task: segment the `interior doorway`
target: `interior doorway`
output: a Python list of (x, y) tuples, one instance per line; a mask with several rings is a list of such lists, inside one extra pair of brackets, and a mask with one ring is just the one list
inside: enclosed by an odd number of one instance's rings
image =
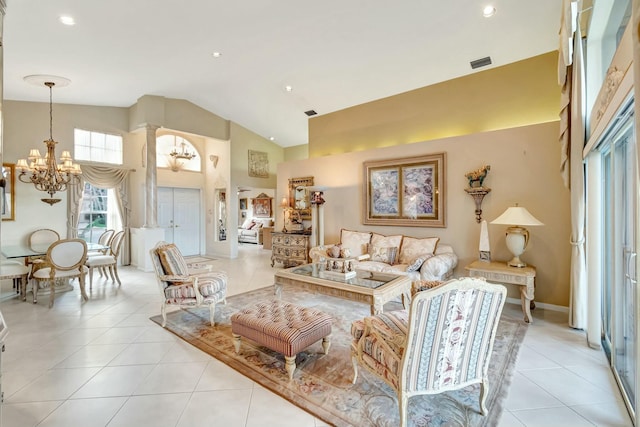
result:
[(202, 237), (201, 228), (201, 198), (200, 189), (164, 187), (158, 187), (158, 225), (165, 230), (165, 241), (176, 244), (184, 256), (200, 255)]

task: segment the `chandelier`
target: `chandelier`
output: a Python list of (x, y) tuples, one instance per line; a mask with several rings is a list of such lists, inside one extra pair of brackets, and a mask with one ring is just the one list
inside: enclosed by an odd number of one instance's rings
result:
[(197, 156), (194, 152), (190, 152), (186, 147), (186, 143), (182, 142), (180, 145), (181, 149), (179, 152), (175, 146), (169, 154), (175, 159), (181, 159), (190, 160), (196, 157)]
[[(38, 149), (32, 148), (29, 153), (28, 159), (29, 163), (24, 159), (19, 159), (16, 165), (16, 169), (21, 172), (18, 176), (19, 180), (25, 183), (32, 183), (37, 190), (49, 193), (49, 198), (41, 198), (43, 202), (53, 205), (62, 199), (54, 198), (55, 193), (61, 191), (65, 191), (69, 185), (79, 182), (79, 175), (82, 173), (79, 164), (74, 164), (69, 151), (65, 150), (62, 152), (59, 165), (56, 161), (55, 154), (55, 146), (57, 142), (53, 140), (52, 133), (52, 89), (55, 84), (53, 81), (44, 81), (44, 85), (49, 88), (50, 96), (49, 104), (50, 122), (50, 135), (49, 139), (44, 141), (47, 148), (46, 155), (42, 157)], [(42, 76), (29, 76), (24, 79), (31, 82), (37, 81)]]

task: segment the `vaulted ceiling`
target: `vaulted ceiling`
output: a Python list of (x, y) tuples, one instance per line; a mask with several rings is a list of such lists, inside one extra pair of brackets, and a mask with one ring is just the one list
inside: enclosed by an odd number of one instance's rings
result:
[[(327, 0), (310, 4), (296, 0), (227, 1), (215, 0), (124, 0), (98, 1), (76, 0), (9, 0), (4, 28), (4, 99), (48, 102), (48, 89), (27, 84), (22, 77), (33, 74), (50, 74), (69, 78), (71, 85), (53, 90), (54, 103), (129, 107), (145, 94), (186, 100), (245, 127), (284, 147), (307, 143), (308, 109), (323, 114), (531, 57), (557, 49), (561, 2), (557, 0), (494, 0), (495, 16), (483, 18), (483, 9), (491, 0), (408, 0), (393, 2), (386, 0)], [(469, 62), (489, 56), (492, 64), (474, 71)], [(64, 15), (73, 16), (76, 25), (63, 25), (58, 18)]]

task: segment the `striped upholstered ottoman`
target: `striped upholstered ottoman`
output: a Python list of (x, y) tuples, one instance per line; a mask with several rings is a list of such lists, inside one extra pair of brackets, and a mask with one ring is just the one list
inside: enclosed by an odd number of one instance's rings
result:
[(231, 318), (232, 332), (236, 354), (240, 352), (241, 337), (247, 338), (274, 351), (281, 353), (285, 356), (285, 368), (291, 380), (296, 367), (295, 360), (296, 354), (322, 338), (323, 353), (327, 354), (330, 346), (329, 336), (331, 332), (331, 317), (327, 314), (312, 308), (303, 307), (290, 303), (278, 300), (272, 300), (253, 305), (233, 314)]

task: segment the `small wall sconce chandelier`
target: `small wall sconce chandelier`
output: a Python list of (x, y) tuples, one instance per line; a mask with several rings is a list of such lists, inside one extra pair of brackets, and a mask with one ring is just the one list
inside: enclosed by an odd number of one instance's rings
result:
[(41, 199), (45, 203), (53, 205), (62, 199), (54, 198), (54, 194), (59, 191), (65, 191), (69, 185), (80, 182), (79, 176), (82, 172), (78, 164), (74, 164), (69, 151), (64, 150), (60, 158), (61, 163), (57, 165), (55, 154), (55, 147), (57, 143), (52, 136), (52, 89), (57, 83), (61, 86), (66, 86), (70, 81), (61, 77), (34, 75), (25, 77), (25, 81), (35, 84), (43, 84), (49, 88), (50, 96), (49, 104), (50, 126), (49, 125), (50, 135), (49, 139), (44, 141), (47, 148), (46, 155), (42, 157), (38, 149), (31, 149), (28, 157), (29, 163), (24, 159), (19, 159), (15, 167), (21, 173), (17, 176), (21, 182), (34, 184), (35, 189), (49, 193), (50, 197)]

